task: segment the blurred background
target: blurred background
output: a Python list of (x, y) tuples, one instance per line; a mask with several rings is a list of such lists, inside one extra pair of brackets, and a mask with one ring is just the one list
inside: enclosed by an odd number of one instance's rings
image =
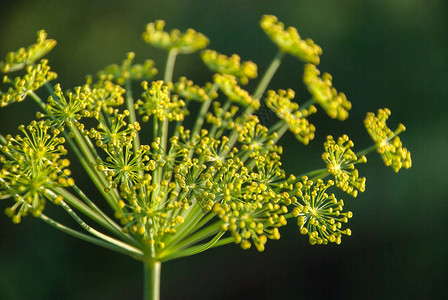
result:
[[(149, 0), (74, 0), (16, 1), (1, 0), (0, 5), (0, 60), (8, 52), (35, 43), (35, 33), (43, 28), (59, 43), (47, 58), (65, 90), (84, 83), (86, 74), (93, 74), (107, 65), (120, 62), (128, 51), (136, 51), (136, 61), (153, 58), (159, 70), (163, 70), (166, 54), (144, 43), (140, 37), (147, 23), (161, 18), (167, 22), (167, 29), (178, 28), (184, 30), (190, 27), (208, 36), (211, 41), (209, 47), (226, 54), (239, 53), (244, 60), (252, 60), (258, 64), (261, 75), (277, 50), (257, 25), (262, 14), (274, 14), (288, 26), (295, 26), (303, 37), (310, 37), (324, 49), (319, 69), (333, 75), (335, 87), (346, 94), (354, 106), (346, 122), (333, 121), (322, 112), (309, 120), (317, 126), (317, 136), (310, 146), (305, 147), (288, 135), (283, 139), (285, 168), (289, 173), (300, 174), (323, 166), (320, 156), (326, 135), (348, 134), (355, 142), (355, 149), (360, 150), (372, 144), (362, 125), (366, 112), (388, 107), (393, 112), (387, 124), (394, 130), (401, 121), (408, 129), (400, 137), (412, 154), (413, 168), (396, 173), (382, 163), (380, 156), (374, 153), (368, 156), (369, 163), (360, 167), (360, 174), (367, 177), (367, 190), (355, 199), (338, 192), (354, 215), (349, 225), (353, 234), (337, 246), (310, 246), (305, 236), (300, 235), (293, 220), (283, 229), (281, 240), (268, 242), (265, 252), (244, 251), (235, 245), (229, 245), (192, 257), (166, 263), (162, 269), (162, 299), (446, 299), (448, 276), (448, 175), (448, 1), (386, 0), (367, 1), (345, 0), (286, 1), (234, 0), (223, 1)], [(143, 271), (139, 262), (67, 236), (32, 217), (24, 218), (21, 224), (14, 226), (2, 212), (11, 202), (2, 200), (0, 222), (0, 299), (141, 299)], [(293, 88), (301, 102), (309, 98), (300, 79), (304, 64), (291, 57), (286, 57), (269, 88)], [(0, 133), (17, 133), (17, 126), (33, 119), (36, 108), (29, 100), (27, 104), (16, 104), (0, 110)], [(197, 54), (178, 57), (174, 78), (184, 75), (200, 83), (210, 80), (212, 74), (204, 67)]]

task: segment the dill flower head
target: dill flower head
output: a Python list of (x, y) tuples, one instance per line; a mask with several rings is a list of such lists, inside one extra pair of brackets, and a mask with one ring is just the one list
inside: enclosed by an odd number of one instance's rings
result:
[(298, 198), (294, 204), (296, 207), (292, 210), (293, 216), (297, 217), (298, 224), (300, 228), (300, 232), (305, 235), (308, 235), (310, 244), (327, 244), (328, 242), (340, 244), (342, 235), (351, 235), (351, 230), (347, 228), (342, 230), (342, 224), (347, 222), (354, 215), (350, 212), (342, 213), (344, 202), (341, 200), (337, 200), (334, 194), (328, 195), (325, 191), (335, 183), (331, 180), (325, 183), (320, 179), (314, 182), (305, 177), (298, 184), (299, 189), (297, 193)]
[(254, 99), (248, 92), (240, 87), (237, 83), (236, 77), (231, 75), (225, 75), (215, 74), (214, 78), (214, 82), (218, 85), (222, 92), (233, 102), (238, 103), (243, 106), (251, 106), (256, 111), (260, 106), (260, 102), (258, 99)]
[(284, 24), (278, 21), (277, 17), (270, 15), (264, 15), (260, 22), (260, 26), (272, 41), (284, 52), (294, 56), (305, 62), (307, 62), (318, 65), (320, 61), (320, 56), (323, 50), (310, 39), (302, 40), (296, 28), (292, 27), (284, 28)]
[(182, 33), (179, 30), (175, 29), (168, 33), (169, 32), (164, 31), (165, 22), (161, 20), (157, 20), (156, 22), (147, 24), (146, 30), (143, 34), (144, 41), (156, 47), (169, 51), (174, 49), (179, 53), (184, 54), (188, 54), (203, 49), (208, 45), (209, 41), (207, 37), (203, 34), (199, 33), (192, 29), (188, 29), (186, 32)]
[(358, 192), (364, 192), (366, 179), (365, 177), (360, 178), (357, 169), (355, 168), (355, 164), (362, 163), (366, 163), (368, 159), (363, 155), (358, 158), (356, 154), (351, 149), (354, 145), (353, 141), (351, 141), (347, 135), (338, 138), (337, 143), (332, 136), (327, 136), (327, 140), (324, 144), (325, 151), (322, 155), (322, 159), (327, 163), (327, 168), (328, 172), (335, 177), (336, 186), (354, 197), (358, 196)]
[(249, 80), (257, 77), (257, 65), (250, 61), (248, 61), (241, 63), (241, 59), (239, 55), (233, 54), (230, 58), (213, 50), (207, 49), (202, 53), (201, 58), (208, 68), (215, 72), (222, 74), (227, 74), (235, 76), (238, 80), (243, 85), (247, 84)]
[(125, 60), (123, 60), (121, 65), (115, 64), (109, 65), (104, 69), (98, 72), (98, 76), (101, 77), (105, 76), (106, 78), (110, 78), (122, 85), (125, 84), (126, 80), (149, 80), (153, 78), (158, 72), (154, 65), (154, 61), (150, 60), (145, 60), (143, 64), (137, 64), (133, 63), (135, 56), (135, 52), (129, 52)]
[(5, 75), (3, 78), (3, 82), (11, 85), (5, 94), (0, 92), (0, 107), (3, 107), (15, 102), (20, 102), (24, 100), (30, 93), (37, 90), (41, 87), (46, 83), (57, 78), (57, 73), (50, 71), (47, 60), (42, 59), (39, 64), (35, 65), (30, 65), (26, 67), (26, 74), (22, 77), (18, 76), (14, 78), (14, 81)]
[(385, 108), (386, 109), (379, 109), (377, 115), (373, 113), (368, 113), (364, 123), (367, 130), (377, 147), (377, 152), (381, 155), (386, 166), (391, 166), (396, 173), (402, 168), (410, 168), (412, 164), (410, 152), (404, 147), (402, 147), (402, 143), (398, 135), (405, 130), (404, 124), (399, 124), (397, 129), (393, 132), (387, 127), (386, 122), (391, 113), (389, 109)]
[(7, 54), (4, 62), (0, 62), (0, 72), (5, 73), (16, 71), (22, 69), (26, 66), (34, 64), (38, 60), (44, 56), (53, 49), (56, 44), (56, 41), (52, 39), (47, 39), (47, 33), (43, 30), (37, 31), (37, 42), (26, 49), (25, 48), (21, 48), (15, 52), (11, 52)]
[(151, 115), (155, 115), (160, 120), (168, 119), (169, 120), (176, 120), (178, 121), (183, 120), (185, 112), (181, 108), (186, 105), (184, 101), (175, 97), (170, 97), (168, 87), (163, 81), (152, 82), (150, 88), (148, 82), (145, 81), (141, 84), (145, 91), (142, 96), (145, 100), (138, 100), (136, 106), (139, 113), (145, 115), (142, 120), (144, 121), (148, 121)]
[(211, 88), (211, 83), (207, 83), (206, 86), (202, 87), (195, 85), (193, 81), (188, 79), (184, 76), (181, 76), (178, 81), (174, 83), (168, 82), (167, 85), (169, 89), (172, 93), (176, 94), (183, 98), (187, 101), (191, 101), (192, 100), (200, 102), (204, 102), (208, 100), (216, 98), (218, 96), (215, 91), (211, 91), (212, 87)]
[(68, 168), (69, 164), (68, 159), (62, 158), (67, 152), (62, 144), (66, 141), (63, 137), (58, 137), (60, 131), (52, 127), (48, 122), (42, 121), (39, 122), (33, 121), (26, 127), (22, 125), (18, 129), (23, 133), (14, 137), (10, 135), (6, 136), (5, 143), (0, 145), (0, 149), (2, 153), (0, 157), (0, 199), (9, 198), (14, 198), (15, 204), (6, 210), (7, 215), (11, 217), (15, 223), (20, 222), (22, 216), (26, 216), (30, 212), (37, 217), (44, 209), (46, 200), (49, 199), (57, 204), (61, 197), (55, 196), (54, 189), (58, 187), (68, 187), (73, 185), (74, 181), (69, 176), (72, 174)]
[(279, 90), (276, 92), (270, 89), (267, 93), (266, 104), (277, 116), (289, 126), (289, 129), (299, 141), (306, 145), (314, 138), (315, 126), (308, 121), (306, 117), (316, 112), (316, 108), (312, 105), (304, 109), (299, 109), (299, 105), (291, 100), (295, 97), (294, 91), (290, 89), (286, 90)]
[(348, 112), (351, 108), (351, 102), (348, 101), (344, 93), (338, 93), (332, 85), (332, 79), (331, 74), (325, 73), (319, 78), (320, 72), (314, 64), (306, 64), (303, 76), (303, 80), (308, 90), (311, 94), (313, 98), (326, 112), (332, 119), (338, 119), (342, 121), (348, 118)]

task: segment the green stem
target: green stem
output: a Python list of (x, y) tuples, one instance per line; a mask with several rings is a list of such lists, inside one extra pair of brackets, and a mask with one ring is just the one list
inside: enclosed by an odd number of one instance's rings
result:
[(360, 157), (364, 155), (368, 154), (374, 151), (379, 147), (377, 146), (379, 145), (375, 144), (374, 145), (363, 150), (362, 150), (354, 155), (356, 155), (356, 157)]
[[(133, 123), (137, 121), (136, 119), (136, 115), (134, 105), (134, 101), (132, 91), (131, 80), (129, 79), (125, 81), (126, 95), (126, 100), (127, 108), (129, 112), (130, 113), (129, 118), (130, 123)], [(140, 146), (140, 141), (139, 132), (136, 132), (136, 134), (133, 140), (134, 152), (135, 153), (139, 152)]]
[(301, 109), (305, 109), (307, 108), (316, 102), (314, 99), (315, 98), (310, 98), (310, 99), (301, 105), (300, 106), (299, 108)]
[(282, 58), (284, 57), (285, 53), (279, 49), (277, 53), (273, 59), (270, 65), (264, 74), (264, 75), (253, 95), (254, 99), (260, 99), (270, 82), (281, 63)]
[(134, 247), (119, 240), (113, 238), (109, 236), (98, 231), (91, 227), (80, 218), (63, 200), (60, 204), (73, 219), (85, 230), (91, 234), (109, 243), (121, 248), (125, 251), (128, 251), (137, 255), (143, 255), (142, 251)]
[(324, 168), (320, 169), (312, 171), (302, 174), (296, 178), (300, 179), (304, 176), (310, 177), (311, 176), (321, 176), (321, 175), (326, 173), (328, 172), (327, 168)]
[(284, 123), (282, 127), (280, 129), (279, 128), (277, 132), (277, 136), (274, 140), (274, 143), (277, 143), (281, 138), (288, 130), (289, 129), (289, 125), (286, 123)]
[(97, 245), (116, 252), (130, 256), (135, 259), (139, 260), (143, 260), (143, 256), (126, 250), (122, 248), (109, 243), (102, 240), (82, 233), (68, 227), (54, 220), (43, 214), (40, 214), (39, 217), (42, 220), (53, 227), (67, 234), (80, 239), (87, 242)]
[(176, 59), (176, 58), (178, 54), (178, 50), (174, 48), (169, 51), (165, 68), (164, 81), (166, 82), (164, 83), (172, 81), (173, 76), (173, 72)]
[(207, 113), (212, 102), (212, 99), (210, 99), (203, 102), (203, 103), (193, 129), (192, 134), (191, 136), (193, 137), (200, 132), (200, 128), (201, 129), (204, 122), (205, 117)]
[(161, 262), (153, 260), (154, 259), (149, 259), (144, 262), (144, 300), (160, 300), (160, 288), (161, 266)]
[(226, 232), (219, 232), (213, 239), (208, 242), (207, 243), (192, 247), (176, 253), (172, 255), (164, 257), (162, 260), (162, 262), (188, 256), (191, 256), (205, 251), (213, 247), (225, 233)]
[(221, 224), (217, 222), (213, 224), (212, 224), (201, 230), (190, 236), (189, 236), (174, 246), (169, 251), (168, 250), (166, 255), (173, 253), (175, 253), (185, 249), (205, 239), (214, 234), (220, 233), (221, 229)]
[(75, 196), (70, 193), (64, 188), (54, 188), (54, 192), (63, 196), (66, 201), (76, 209), (84, 214), (94, 221), (115, 234), (117, 236), (136, 246), (139, 246), (137, 242), (132, 237), (128, 235), (123, 233), (122, 228), (101, 211), (91, 200), (87, 198), (81, 190), (75, 186), (76, 187), (75, 191), (79, 190), (81, 198), (90, 206), (90, 208), (87, 206)]

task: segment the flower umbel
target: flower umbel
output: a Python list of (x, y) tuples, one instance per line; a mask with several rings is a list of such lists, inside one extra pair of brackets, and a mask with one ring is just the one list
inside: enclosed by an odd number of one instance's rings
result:
[(332, 78), (330, 74), (326, 73), (319, 77), (320, 72), (315, 65), (310, 64), (306, 64), (304, 73), (303, 80), (313, 98), (311, 98), (322, 107), (331, 118), (338, 119), (342, 121), (348, 118), (348, 112), (351, 108), (351, 102), (348, 101), (344, 93), (338, 93), (332, 85)]
[(403, 124), (399, 124), (395, 132), (392, 131), (387, 127), (386, 122), (391, 113), (389, 109), (385, 108), (386, 109), (379, 109), (377, 115), (373, 113), (368, 113), (364, 123), (367, 130), (377, 147), (377, 152), (381, 155), (386, 166), (391, 166), (396, 173), (402, 168), (410, 168), (412, 164), (410, 152), (406, 148), (402, 147), (402, 144), (398, 134), (406, 130)]
[(310, 244), (327, 244), (328, 242), (340, 244), (342, 235), (351, 235), (351, 229), (342, 229), (342, 223), (346, 223), (353, 215), (351, 211), (344, 213), (342, 211), (344, 204), (342, 200), (337, 200), (333, 194), (329, 195), (325, 191), (335, 183), (330, 180), (325, 184), (322, 180), (318, 180), (315, 184), (305, 177), (299, 185), (298, 198), (296, 205), (292, 213), (297, 218), (301, 233), (309, 236), (309, 240)]
[(351, 149), (354, 145), (353, 141), (350, 140), (347, 135), (344, 135), (338, 138), (337, 143), (334, 140), (332, 136), (328, 136), (327, 140), (324, 144), (325, 151), (322, 155), (322, 159), (327, 163), (327, 168), (328, 172), (335, 177), (336, 186), (354, 197), (358, 196), (358, 192), (364, 192), (366, 179), (365, 177), (359, 178), (358, 171), (355, 167), (355, 164), (362, 163), (366, 163), (367, 159), (363, 154), (359, 159)]
[(148, 43), (154, 46), (168, 51), (174, 49), (182, 54), (188, 54), (203, 49), (208, 45), (209, 41), (207, 37), (200, 33), (199, 33), (192, 29), (188, 29), (185, 33), (181, 33), (179, 30), (175, 29), (170, 32), (169, 33), (163, 30), (165, 26), (165, 22), (161, 20), (157, 20), (156, 22), (147, 24), (146, 30), (143, 34), (143, 39)]
[(264, 15), (260, 22), (260, 26), (274, 43), (284, 52), (295, 56), (303, 61), (318, 65), (320, 61), (320, 56), (323, 50), (310, 39), (302, 40), (295, 27), (284, 28), (284, 24), (278, 21), (277, 17), (270, 15)]
[[(360, 176), (354, 165), (366, 162), (366, 154), (376, 149), (395, 171), (411, 166), (410, 154), (396, 135), (405, 130), (403, 124), (393, 133), (386, 125), (390, 110), (381, 108), (376, 115), (368, 113), (365, 124), (376, 145), (357, 153), (353, 152), (354, 143), (345, 135), (335, 140), (329, 135), (324, 145), (325, 151), (322, 156), (327, 168), (305, 172), (303, 176), (288, 175), (282, 163), (283, 148), (279, 141), (289, 130), (305, 146), (314, 139), (316, 127), (307, 120), (318, 110), (312, 103), (318, 103), (330, 117), (345, 121), (352, 104), (333, 87), (331, 76), (316, 69), (323, 50), (310, 39), (302, 40), (294, 27), (287, 28), (274, 16), (264, 15), (260, 23), (262, 28), (279, 49), (252, 93), (243, 86), (257, 76), (257, 66), (251, 61), (244, 62), (235, 54), (229, 57), (212, 50), (202, 52), (203, 62), (215, 73), (210, 82), (197, 84), (185, 77), (173, 78), (177, 54), (188, 54), (204, 49), (209, 39), (191, 28), (183, 33), (176, 29), (166, 33), (163, 20), (148, 24), (142, 38), (149, 44), (168, 52), (163, 79), (151, 81), (157, 74), (153, 61), (147, 59), (141, 64), (134, 63), (134, 53), (130, 52), (122, 63), (110, 65), (93, 76), (88, 76), (86, 84), (63, 91), (60, 84), (50, 85), (49, 81), (56, 79), (56, 73), (50, 71), (47, 60), (36, 61), (55, 46), (54, 40), (47, 40), (45, 31), (40, 31), (37, 44), (10, 53), (0, 65), (3, 72), (9, 72), (2, 83), (8, 87), (0, 92), (0, 107), (19, 102), (29, 96), (39, 105), (38, 120), (19, 127), (20, 135), (0, 135), (0, 200), (13, 200), (6, 213), (17, 224), (23, 216), (31, 214), (58, 229), (73, 236), (142, 261), (145, 269), (145, 299), (159, 299), (160, 263), (197, 254), (212, 248), (234, 243), (245, 249), (264, 250), (268, 241), (280, 239), (280, 229), (292, 218), (296, 218), (301, 234), (307, 235), (311, 244), (341, 243), (342, 235), (350, 236), (351, 230), (342, 227), (352, 216), (351, 211), (343, 212), (344, 202), (329, 191), (335, 186), (355, 197), (365, 190), (365, 178)], [(310, 101), (299, 104), (292, 89), (267, 90), (286, 53), (293, 55), (306, 63), (302, 81), (313, 97)], [(79, 187), (74, 184), (66, 155), (73, 156), (97, 190), (94, 201)], [(54, 211), (68, 214), (81, 227), (76, 229), (54, 220), (42, 212), (47, 204), (58, 205)], [(293, 152), (300, 167), (307, 158)], [(44, 91), (34, 92), (45, 85), (49, 96), (39, 97)], [(23, 68), (26, 74), (13, 76), (12, 72)], [(331, 174), (335, 180), (322, 181)], [(134, 101), (134, 91), (142, 97)], [(278, 117), (276, 123), (269, 117)]]
[[(33, 121), (29, 126), (20, 126), (19, 129), (23, 135), (17, 135), (16, 137), (6, 136), (4, 144), (0, 145), (0, 149), (2, 153), (0, 157), (0, 199), (13, 198), (16, 204), (6, 210), (7, 215), (11, 217), (15, 223), (19, 223), (22, 216), (26, 216), (30, 212), (37, 217), (44, 209), (47, 198), (55, 202), (55, 198), (49, 195), (49, 191), (53, 190), (57, 187), (68, 187), (73, 185), (74, 181), (69, 176), (72, 174), (68, 168), (69, 164), (68, 159), (62, 158), (67, 152), (63, 145), (66, 139), (59, 137), (60, 131), (50, 127), (49, 123), (42, 121), (39, 122)], [(60, 201), (60, 197), (56, 198)]]

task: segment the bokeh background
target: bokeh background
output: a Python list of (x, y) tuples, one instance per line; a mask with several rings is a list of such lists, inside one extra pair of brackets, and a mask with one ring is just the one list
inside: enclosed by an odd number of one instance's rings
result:
[[(146, 23), (163, 18), (169, 28), (193, 28), (207, 35), (211, 40), (209, 47), (226, 54), (239, 53), (243, 59), (256, 61), (262, 74), (277, 50), (257, 25), (262, 14), (275, 14), (287, 25), (296, 26), (303, 37), (310, 37), (325, 50), (319, 68), (333, 75), (336, 88), (345, 93), (354, 106), (346, 122), (333, 121), (322, 113), (310, 119), (317, 127), (316, 140), (306, 148), (288, 135), (283, 139), (285, 170), (297, 174), (323, 166), (319, 156), (326, 135), (348, 133), (359, 150), (371, 145), (362, 123), (366, 113), (387, 106), (393, 113), (388, 123), (393, 129), (401, 121), (408, 129), (401, 136), (403, 143), (412, 153), (413, 168), (396, 173), (384, 166), (379, 156), (374, 153), (368, 156), (369, 164), (360, 167), (361, 174), (367, 177), (367, 191), (355, 199), (339, 193), (355, 216), (350, 223), (353, 235), (338, 246), (310, 246), (306, 237), (300, 235), (293, 221), (282, 230), (282, 240), (269, 242), (265, 252), (245, 251), (234, 245), (208, 251), (200, 255), (166, 263), (162, 271), (162, 299), (448, 299), (448, 238), (447, 234), (448, 200), (448, 2), (444, 0), (317, 0), (265, 1), (257, 0), (197, 1), (175, 0), (75, 0), (15, 1), (1, 0), (0, 5), (0, 59), (8, 52), (35, 42), (35, 31), (43, 28), (59, 43), (48, 57), (64, 88), (82, 85), (86, 74), (93, 74), (108, 64), (120, 62), (128, 51), (135, 51), (137, 62), (151, 57), (162, 70), (166, 53), (150, 47), (140, 39)], [(67, 236), (32, 217), (25, 218), (20, 225), (13, 225), (5, 215), (0, 215), (0, 299), (141, 299), (143, 273), (140, 263)], [(298, 99), (308, 99), (300, 79), (304, 64), (287, 56), (269, 88), (295, 88)], [(18, 125), (32, 120), (36, 107), (29, 103), (12, 105), (0, 111), (0, 133), (15, 133)], [(185, 75), (200, 83), (210, 79), (211, 73), (202, 66), (198, 55), (179, 56), (174, 77)], [(1, 211), (11, 203), (2, 200)]]

